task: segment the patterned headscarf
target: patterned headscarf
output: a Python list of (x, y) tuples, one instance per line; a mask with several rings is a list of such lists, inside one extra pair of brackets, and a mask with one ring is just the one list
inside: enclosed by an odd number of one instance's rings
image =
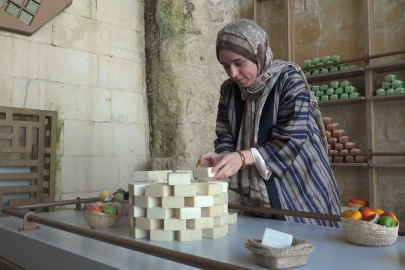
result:
[[(307, 89), (310, 88), (300, 67), (294, 63), (280, 60), (273, 60), (273, 54), (270, 48), (268, 37), (265, 31), (253, 21), (248, 19), (240, 19), (227, 25), (218, 33), (216, 45), (216, 54), (218, 59), (220, 49), (225, 48), (234, 52), (257, 64), (258, 69), (258, 73), (253, 83), (246, 88), (240, 88), (242, 97), (245, 101), (245, 105), (241, 129), (239, 135), (237, 149), (246, 150), (258, 146), (258, 137), (260, 117), (266, 100), (278, 77), (283, 70), (289, 67), (294, 69), (301, 74), (305, 82)], [(263, 179), (260, 174), (254, 166), (248, 166), (231, 177), (230, 187), (238, 188), (240, 194), (247, 195), (250, 204), (265, 207), (270, 207), (270, 202), (266, 186)], [(315, 119), (322, 135), (325, 149), (327, 149), (327, 143), (321, 116), (317, 102), (311, 91), (308, 90), (310, 94)]]

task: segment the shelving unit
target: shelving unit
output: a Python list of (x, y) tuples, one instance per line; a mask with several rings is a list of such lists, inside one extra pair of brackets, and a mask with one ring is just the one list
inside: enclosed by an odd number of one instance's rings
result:
[[(374, 50), (373, 25), (374, 21), (373, 17), (374, 15), (373, 0), (363, 0), (364, 57), (350, 60), (346, 60), (346, 62), (357, 62), (362, 59), (364, 66), (357, 69), (317, 75), (307, 77), (308, 84), (313, 84), (321, 82), (326, 83), (335, 80), (357, 78), (364, 88), (364, 97), (353, 99), (322, 101), (318, 102), (320, 107), (343, 106), (357, 104), (365, 104), (365, 108), (367, 127), (367, 150), (373, 153), (378, 151), (379, 147), (377, 127), (378, 127), (377, 110), (377, 102), (394, 101), (405, 99), (405, 94), (398, 94), (382, 96), (375, 96), (376, 89), (375, 87), (376, 77), (381, 76), (380, 74), (398, 71), (405, 70), (405, 61), (399, 61), (385, 64), (373, 65), (373, 58), (388, 56), (389, 53), (382, 55), (373, 55)], [(378, 159), (375, 155), (368, 159), (368, 163), (331, 163), (332, 168), (347, 167), (357, 167), (366, 169), (368, 176), (369, 198), (370, 206), (374, 208), (381, 207), (379, 188), (379, 179), (378, 168), (405, 168), (405, 164), (398, 163), (384, 164), (378, 163)], [(254, 17), (256, 22), (260, 24), (260, 4), (269, 0), (255, 0)], [(294, 40), (294, 30), (289, 29), (286, 41), (288, 45), (288, 50), (295, 48), (289, 44)], [(289, 0), (285, 0), (284, 9), (288, 11), (294, 10), (294, 2)], [(285, 12), (286, 17), (285, 21), (291, 23), (295, 21), (293, 12)], [(288, 51), (286, 60), (294, 61), (294, 52)], [(287, 27), (291, 28), (291, 24)]]

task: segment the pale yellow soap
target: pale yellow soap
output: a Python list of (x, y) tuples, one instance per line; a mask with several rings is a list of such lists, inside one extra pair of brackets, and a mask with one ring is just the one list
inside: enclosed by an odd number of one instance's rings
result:
[(176, 237), (180, 242), (191, 241), (198, 241), (202, 240), (202, 230), (187, 229), (185, 230), (177, 231), (176, 233)]

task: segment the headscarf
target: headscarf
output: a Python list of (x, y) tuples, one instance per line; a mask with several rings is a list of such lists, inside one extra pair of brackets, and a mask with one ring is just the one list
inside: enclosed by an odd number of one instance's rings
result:
[[(242, 99), (245, 100), (245, 105), (241, 128), (239, 133), (237, 149), (242, 150), (247, 150), (258, 145), (258, 140), (259, 124), (263, 108), (267, 98), (282, 71), (289, 67), (294, 69), (301, 74), (308, 90), (311, 96), (311, 102), (316, 122), (321, 133), (326, 152), (327, 146), (326, 137), (318, 105), (316, 99), (309, 88), (306, 78), (299, 66), (294, 63), (280, 60), (273, 60), (273, 54), (270, 48), (268, 37), (265, 31), (253, 21), (248, 19), (240, 19), (225, 26), (217, 35), (216, 50), (216, 54), (218, 59), (220, 47), (223, 47), (236, 53), (257, 64), (258, 73), (253, 83), (248, 88), (240, 88)], [(249, 199), (244, 202), (256, 206), (267, 207), (271, 207), (267, 189), (263, 179), (255, 166), (248, 166), (231, 177), (230, 188), (247, 197)]]

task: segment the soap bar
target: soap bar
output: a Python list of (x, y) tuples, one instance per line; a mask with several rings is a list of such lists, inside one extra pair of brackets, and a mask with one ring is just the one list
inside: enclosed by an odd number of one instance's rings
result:
[(339, 100), (339, 96), (340, 95), (334, 94), (330, 96), (330, 100)]
[(346, 71), (350, 69), (346, 66), (341, 66), (343, 67), (339, 67), (339, 71)]
[(168, 196), (167, 197), (161, 198), (162, 202), (162, 208), (182, 208), (185, 206), (185, 202), (184, 197), (180, 197)]
[(329, 100), (329, 96), (328, 95), (324, 95), (322, 96), (321, 97), (321, 101), (328, 101)]
[(324, 95), (324, 92), (322, 91), (317, 91), (315, 94), (315, 96), (320, 97)]
[(329, 72), (330, 71), (326, 68), (323, 68), (320, 73), (323, 74), (328, 74)]
[(398, 80), (398, 76), (396, 75), (391, 74), (386, 76), (385, 77), (385, 82), (392, 82), (396, 80)]
[(339, 82), (335, 80), (336, 81), (331, 81), (330, 83), (330, 87), (334, 89), (340, 88), (339, 87)]
[(327, 56), (323, 56), (322, 59), (323, 64), (325, 64), (329, 62), (330, 60), (331, 62), (331, 60), (330, 56), (326, 55)]
[(329, 154), (336, 154), (339, 152), (336, 150), (331, 150), (330, 149)]
[(167, 173), (173, 172), (170, 170), (161, 170), (159, 171), (137, 171), (133, 172), (133, 181), (136, 182), (160, 182), (162, 183), (166, 181), (167, 179)]
[(333, 138), (328, 139), (328, 145), (329, 143), (332, 147), (332, 149), (334, 149), (336, 142), (337, 144), (338, 138), (331, 137)]
[(330, 144), (326, 145), (328, 146), (328, 151), (331, 150), (332, 150), (332, 146)]
[(339, 143), (346, 144), (348, 142), (350, 142), (350, 137), (348, 136), (340, 136), (339, 139)]
[(332, 67), (329, 72), (331, 73), (339, 71), (338, 67)]
[(201, 210), (201, 217), (214, 217), (222, 215), (224, 213), (225, 213), (224, 209), (224, 205), (215, 205), (211, 207), (202, 207)]
[(165, 197), (169, 196), (173, 194), (173, 187), (166, 184), (150, 184), (152, 185), (147, 185), (145, 188), (145, 196), (150, 197), (159, 197), (157, 198)]
[(345, 159), (345, 163), (354, 163), (354, 157), (352, 156), (346, 156)]
[(182, 230), (186, 230), (186, 220), (184, 220), (174, 217), (170, 217), (172, 218), (166, 219), (164, 220), (164, 224), (163, 229), (165, 230), (178, 231)]
[(333, 95), (335, 91), (333, 88), (328, 88), (330, 89), (326, 90), (325, 94), (329, 96)]
[(382, 84), (382, 88), (386, 90), (390, 89), (391, 87), (391, 82), (383, 82)]
[(350, 153), (361, 153), (361, 150), (356, 148), (352, 148), (354, 149), (351, 149)]
[(346, 142), (345, 145), (345, 149), (351, 150), (355, 148), (356, 147), (356, 143), (352, 142)]
[(201, 209), (203, 208), (197, 207), (192, 207), (184, 206), (186, 207), (182, 208), (175, 209), (175, 217), (179, 218), (180, 219), (197, 219), (202, 217), (201, 214)]
[(349, 95), (345, 93), (344, 93), (340, 95), (340, 99), (348, 99), (349, 97)]
[(405, 88), (396, 88), (394, 91), (395, 94), (401, 94), (405, 93)]
[(352, 83), (350, 81), (346, 80), (345, 80), (340, 83), (340, 87), (344, 88), (348, 86), (352, 86)]
[(178, 185), (174, 186), (173, 191), (174, 196), (177, 197), (192, 197), (196, 195), (196, 189), (194, 184), (189, 184), (191, 185)]
[(133, 205), (128, 205), (128, 215), (131, 217), (140, 217), (138, 216), (146, 217), (147, 210), (146, 212), (146, 210), (147, 208), (138, 207)]
[(389, 88), (391, 89), (386, 90), (386, 95), (390, 95), (395, 94), (395, 90), (393, 88)]
[(333, 157), (329, 156), (329, 162), (332, 163), (333, 163)]
[(336, 149), (334, 150), (341, 151), (344, 149), (344, 145), (341, 143), (336, 143), (334, 147)]
[(325, 84), (320, 86), (320, 90), (324, 92), (328, 89), (329, 89), (329, 86)]
[(311, 87), (311, 90), (314, 92), (321, 90), (320, 89), (319, 85), (315, 85)]
[(141, 195), (145, 195), (145, 187), (148, 185), (153, 184), (150, 182), (132, 182), (128, 184), (128, 191), (129, 195), (136, 196)]
[(311, 73), (309, 72), (305, 72), (304, 74), (306, 77), (311, 76)]
[(227, 224), (226, 224), (222, 226), (214, 226), (213, 228), (205, 229), (202, 230), (202, 236), (203, 238), (207, 238), (214, 239), (222, 237), (226, 235), (227, 228)]
[(322, 61), (318, 58), (314, 58), (315, 59), (312, 59), (311, 63), (313, 64), (311, 65), (316, 65), (320, 63)]
[[(328, 65), (330, 66), (325, 66), (325, 68), (329, 70), (333, 68), (333, 65)], [(330, 61), (325, 64), (334, 64), (332, 63), (334, 62)]]
[(176, 238), (181, 242), (198, 241), (202, 240), (202, 230), (198, 230), (188, 229), (188, 228), (185, 230), (177, 231), (176, 234)]
[(212, 167), (206, 167), (202, 168), (193, 168), (194, 178), (210, 178), (214, 177), (215, 173), (211, 173)]
[(355, 65), (349, 65), (348, 69), (351, 70), (355, 69), (358, 67)]
[(341, 129), (336, 129), (338, 130), (334, 130), (333, 133), (333, 137), (336, 138), (340, 138), (340, 137), (345, 135), (345, 130)]
[(209, 207), (214, 206), (214, 198), (213, 196), (197, 195), (193, 197), (186, 197), (185, 199), (185, 203), (187, 206), (196, 207)]
[(237, 222), (237, 213), (229, 213), (228, 216), (228, 224), (233, 224)]
[(361, 97), (361, 94), (356, 92), (354, 92), (350, 94), (349, 98), (356, 98)]
[(149, 238), (150, 236), (150, 230), (145, 230), (139, 229), (134, 226), (130, 226), (130, 235), (135, 238), (137, 239), (142, 238)]
[(163, 220), (155, 219), (149, 219), (145, 217), (136, 217), (136, 227), (140, 229), (147, 230), (151, 230), (164, 227), (163, 226)]
[(219, 184), (206, 182), (197, 182), (199, 183), (195, 183), (196, 188), (196, 192), (197, 194), (208, 195), (221, 195), (223, 191), (223, 186)]
[(355, 92), (355, 88), (352, 86), (346, 86), (345, 89), (345, 93), (349, 94)]
[(304, 67), (308, 67), (312, 65), (312, 64), (311, 60), (304, 60)]
[(337, 123), (332, 123), (327, 125), (327, 130), (331, 132), (332, 132), (339, 129), (339, 124)]
[(214, 217), (202, 217), (202, 218), (186, 220), (186, 225), (188, 228), (195, 229), (202, 229), (213, 228), (214, 224)]
[(333, 119), (330, 117), (323, 117), (322, 120), (324, 125), (330, 124), (333, 123)]
[(150, 207), (152, 208), (147, 208), (147, 218), (150, 219), (166, 219), (171, 218), (174, 214), (174, 209), (165, 208), (159, 207)]
[(366, 158), (363, 156), (355, 156), (355, 163), (365, 163), (366, 162)]
[(313, 75), (319, 75), (320, 73), (320, 71), (319, 70), (315, 70), (312, 74)]
[(340, 95), (343, 93), (344, 93), (344, 89), (341, 87), (340, 87), (335, 90), (335, 94)]
[(225, 213), (221, 215), (216, 217), (213, 217), (214, 221), (214, 226), (221, 226), (227, 224), (228, 224), (228, 218), (229, 214), (227, 213)]
[(386, 94), (384, 89), (380, 88), (376, 90), (376, 94), (377, 96), (381, 96)]
[(280, 249), (283, 248), (291, 247), (293, 238), (293, 236), (289, 234), (267, 228), (266, 228), (261, 244), (264, 245), (274, 248)]
[(140, 196), (135, 196), (134, 205), (138, 207), (144, 208), (148, 208), (158, 206), (160, 206), (162, 201), (162, 198), (154, 197), (150, 197), (142, 195), (138, 195)]
[(335, 156), (334, 159), (334, 163), (343, 163), (344, 159), (343, 157), (339, 156)]
[(334, 55), (331, 57), (331, 61), (334, 62), (338, 62), (342, 61), (342, 58), (338, 55)]
[(159, 241), (160, 242), (168, 242), (173, 241), (175, 237), (175, 233), (174, 231), (164, 230), (161, 228), (157, 229), (151, 230), (150, 235), (150, 241), (155, 242)]
[(171, 185), (190, 185), (190, 174), (186, 172), (171, 172), (173, 173), (168, 173), (168, 184)]
[(344, 149), (339, 152), (340, 153), (349, 153), (349, 150), (345, 149)]
[(228, 182), (226, 181), (221, 181), (217, 180), (213, 181), (208, 180), (207, 182), (210, 183), (217, 184), (222, 186), (222, 190), (223, 194), (225, 191), (225, 194), (228, 190)]
[(404, 82), (401, 80), (394, 80), (392, 83), (392, 88), (404, 88)]
[(329, 139), (332, 137), (332, 133), (329, 131), (325, 131), (326, 138)]

